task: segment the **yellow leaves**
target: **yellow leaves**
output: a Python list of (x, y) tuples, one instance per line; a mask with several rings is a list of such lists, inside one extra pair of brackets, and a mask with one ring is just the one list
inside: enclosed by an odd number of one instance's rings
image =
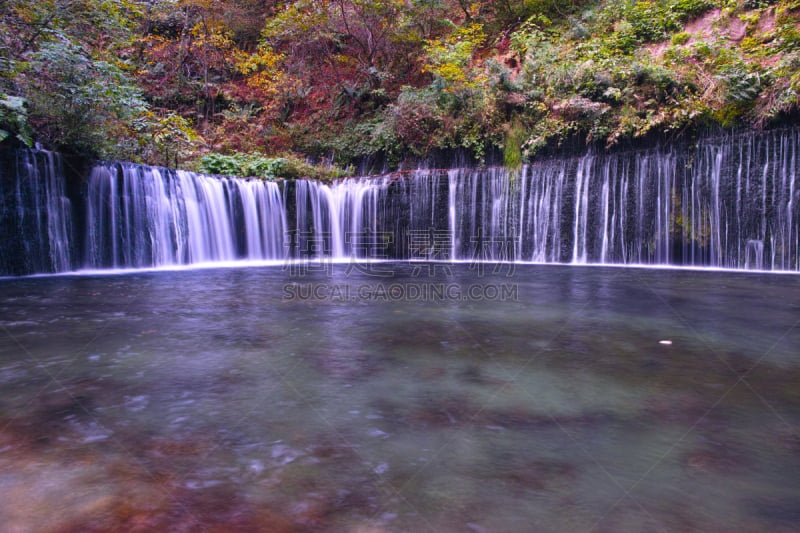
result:
[(432, 73), (452, 85), (462, 85), (471, 88), (484, 79), (472, 63), (475, 50), (485, 42), (485, 35), (482, 25), (475, 23), (458, 29), (442, 40), (429, 40), (425, 46), (426, 60), (422, 68), (423, 72)]
[(150, 35), (139, 38), (139, 42), (151, 49), (154, 52), (159, 52), (172, 43), (172, 41), (161, 36), (155, 35)]
[(452, 83), (466, 83), (467, 81), (466, 74), (461, 67), (453, 63), (445, 63), (438, 66), (438, 68), (433, 69), (433, 72), (437, 74), (444, 79)]
[(481, 2), (474, 2), (468, 7), (468, 12), (471, 18), (475, 18), (479, 17), (481, 12), (482, 6)]
[(125, 24), (132, 24), (128, 21), (143, 14), (142, 6), (135, 1), (127, 0), (104, 0), (99, 3), (98, 8), (99, 12), (110, 18), (120, 21)]
[(451, 62), (459, 65), (463, 67), (467, 65), (471, 59), (473, 54), (478, 47), (483, 44), (485, 37), (482, 25), (475, 23), (458, 29), (442, 40), (428, 40), (425, 50), (432, 64), (447, 62)]
[(147, 115), (138, 121), (135, 127), (138, 131), (138, 141), (145, 159), (153, 161), (160, 159), (163, 165), (176, 165), (178, 160), (183, 158), (189, 153), (196, 150), (197, 145), (205, 142), (203, 138), (196, 132), (187, 119), (174, 113), (169, 113), (165, 116), (156, 116), (152, 113), (147, 113)]
[(301, 1), (290, 4), (283, 5), (275, 16), (267, 20), (266, 24), (262, 32), (263, 39), (268, 42), (297, 39), (310, 39), (323, 38), (328, 32), (327, 28), (330, 24), (330, 14), (325, 10), (326, 4), (322, 2)]
[(215, 19), (200, 21), (193, 26), (190, 32), (192, 36), (194, 46), (201, 48), (212, 49), (221, 52), (226, 59), (236, 55), (238, 49), (232, 38), (232, 32), (223, 21)]
[(280, 67), (285, 56), (284, 54), (275, 52), (270, 46), (260, 46), (255, 53), (243, 56), (235, 65), (235, 69), (241, 74), (245, 75), (247, 85), (262, 92), (267, 95), (274, 95), (277, 91), (277, 87), (284, 75)]
[(24, 1), (26, 2), (15, 2), (10, 5), (10, 12), (21, 21), (26, 24), (34, 25), (42, 22), (48, 14), (54, 12), (56, 8), (52, 1), (40, 2)]
[(336, 54), (333, 58), (336, 64), (342, 67), (355, 68), (358, 66), (358, 60), (354, 57), (343, 54)]
[(277, 70), (280, 63), (285, 57), (283, 53), (276, 53), (270, 46), (261, 46), (256, 53), (245, 55), (241, 60), (237, 62), (235, 67), (238, 72), (245, 75), (249, 75), (261, 71), (272, 71)]
[(483, 44), (486, 37), (483, 29), (483, 25), (479, 23), (474, 23), (460, 28), (447, 39), (451, 42), (468, 43), (473, 48)]
[(181, 7), (193, 7), (202, 9), (209, 10), (216, 7), (217, 1), (215, 0), (180, 0), (177, 4)]
[(177, 137), (193, 142), (200, 140), (202, 139), (193, 128), (187, 119), (174, 113), (169, 113), (166, 117), (156, 119), (154, 137), (156, 141), (172, 140)]
[(221, 40), (230, 40), (231, 32), (222, 20), (211, 19), (198, 21), (192, 28), (190, 32), (195, 39), (200, 39), (204, 38), (212, 40), (214, 39)]

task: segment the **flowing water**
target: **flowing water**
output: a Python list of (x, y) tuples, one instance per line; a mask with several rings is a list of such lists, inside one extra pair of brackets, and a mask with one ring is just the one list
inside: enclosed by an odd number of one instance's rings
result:
[(25, 150), (15, 153), (13, 158), (0, 160), (0, 275), (67, 271), (73, 267), (73, 206), (67, 194), (61, 157), (51, 152)]
[(0, 279), (0, 521), (5, 531), (616, 531), (795, 531), (800, 516), (800, 279), (792, 275), (600, 267), (422, 262), (332, 263), (322, 261), (263, 267)]
[(96, 166), (87, 180), (87, 219), (85, 268), (152, 267), (220, 261), (274, 259), (285, 257), (288, 251), (282, 240), (287, 231), (286, 212), (282, 195), (277, 183), (205, 176), (186, 172), (127, 164), (110, 164)]
[(800, 128), (759, 134), (743, 134), (704, 139), (695, 146), (668, 146), (628, 152), (587, 154), (532, 163), (513, 173), (501, 168), (424, 169), (375, 177), (352, 178), (328, 184), (302, 180), (287, 182), (236, 179), (122, 163), (98, 163), (72, 193), (67, 190), (59, 157), (49, 152), (19, 152), (0, 172), (0, 275), (92, 269), (167, 267), (200, 263), (330, 257), (337, 258), (516, 261), (546, 263), (704, 266), (748, 270), (800, 271)]

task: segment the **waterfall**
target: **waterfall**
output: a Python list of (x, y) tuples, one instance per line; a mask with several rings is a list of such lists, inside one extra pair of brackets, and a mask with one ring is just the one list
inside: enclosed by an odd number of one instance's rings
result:
[(382, 216), (379, 207), (384, 203), (389, 179), (385, 177), (369, 179), (349, 179), (330, 184), (301, 180), (296, 183), (296, 211), (297, 256), (303, 258), (326, 256), (334, 259), (361, 258), (372, 258), (380, 255), (378, 237), (378, 226)]
[[(800, 132), (794, 130), (756, 135), (730, 136), (706, 140), (691, 150), (658, 149), (608, 154), (589, 153), (572, 159), (554, 159), (525, 166), (517, 177), (497, 169), (478, 169), (451, 173), (449, 227), (457, 242), (458, 259), (506, 259), (497, 246), (512, 251), (514, 260), (541, 262), (702, 266), (745, 269), (800, 270), (797, 173)], [(467, 242), (478, 243), (471, 248), (463, 245)]]
[(152, 267), (221, 261), (282, 259), (288, 254), (286, 209), (278, 183), (206, 176), (188, 172), (129, 164), (102, 164), (93, 168), (87, 182), (86, 201), (85, 266), (92, 268)]
[(329, 259), (344, 261), (365, 258), (389, 259), (669, 265), (800, 271), (800, 188), (798, 184), (800, 129), (755, 134), (728, 135), (705, 139), (692, 146), (668, 146), (612, 153), (592, 151), (574, 157), (556, 158), (531, 163), (512, 173), (500, 168), (420, 169), (374, 177), (351, 178), (330, 183), (300, 180), (290, 183), (230, 178), (124, 163), (96, 163), (82, 184), (66, 182), (59, 155), (42, 151), (4, 152), (0, 179), (0, 275), (66, 271), (77, 267), (92, 268), (152, 267), (241, 260)]
[(61, 159), (57, 154), (42, 150), (25, 150), (4, 154), (0, 166), (0, 275), (58, 272), (73, 268), (73, 253), (71, 244), (73, 240), (73, 214), (71, 202), (67, 195), (65, 175)]

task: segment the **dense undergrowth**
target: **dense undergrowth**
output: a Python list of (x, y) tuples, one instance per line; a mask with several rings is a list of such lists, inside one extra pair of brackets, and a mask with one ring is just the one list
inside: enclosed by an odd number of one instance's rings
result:
[(657, 132), (679, 136), (708, 126), (762, 128), (786, 121), (797, 112), (800, 87), (800, 0), (606, 0), (469, 2), (464, 0), (300, 0), (282, 3), (251, 0), (20, 0), (0, 3), (0, 142), (43, 146), (82, 155), (185, 167), (216, 173), (276, 177), (338, 178), (359, 158), (378, 154), (391, 164), (438, 149), (464, 149), (480, 160), (488, 151), (503, 150), (505, 164), (514, 168), (543, 149), (572, 138), (609, 147)]

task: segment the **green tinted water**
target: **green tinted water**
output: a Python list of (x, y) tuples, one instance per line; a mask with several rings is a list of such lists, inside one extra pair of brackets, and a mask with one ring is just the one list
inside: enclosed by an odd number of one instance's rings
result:
[(0, 484), (0, 522), (13, 531), (159, 530), (164, 531), (792, 531), (800, 517), (800, 277), (740, 273), (517, 265), (485, 266), (388, 263), (356, 269), (344, 264), (292, 270), (275, 267), (52, 277), (0, 280)]

